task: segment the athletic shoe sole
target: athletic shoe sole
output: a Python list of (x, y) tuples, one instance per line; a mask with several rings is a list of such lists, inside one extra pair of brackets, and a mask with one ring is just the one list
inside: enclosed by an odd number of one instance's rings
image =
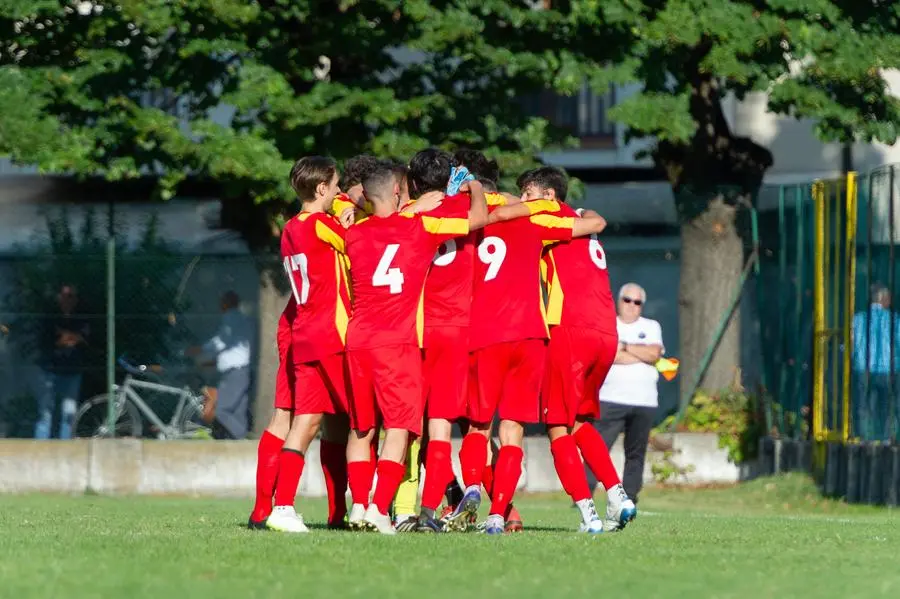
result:
[(459, 532), (463, 532), (467, 531), (471, 523), (477, 519), (477, 512), (480, 505), (480, 501), (470, 498), (463, 501), (458, 512), (455, 516), (451, 516), (446, 519), (445, 526), (448, 531)]

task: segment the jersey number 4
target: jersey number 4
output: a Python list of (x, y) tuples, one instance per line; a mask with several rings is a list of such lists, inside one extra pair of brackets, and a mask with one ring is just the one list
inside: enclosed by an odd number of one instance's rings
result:
[(497, 276), (501, 266), (505, 259), (507, 252), (507, 247), (503, 239), (493, 236), (483, 238), (478, 248), (478, 256), (480, 261), (488, 267), (484, 277), (484, 281), (489, 281), (493, 279)]
[[(285, 257), (283, 263), (289, 279), (295, 300), (298, 304), (303, 305), (308, 301), (310, 287), (310, 283), (308, 269), (308, 257), (301, 253)], [(299, 272), (301, 281), (300, 289), (298, 291), (295, 273)]]
[(389, 244), (386, 247), (373, 275), (372, 282), (372, 286), (388, 286), (390, 294), (397, 294), (401, 293), (404, 281), (404, 277), (399, 268), (390, 266), (396, 255), (399, 248), (399, 244)]

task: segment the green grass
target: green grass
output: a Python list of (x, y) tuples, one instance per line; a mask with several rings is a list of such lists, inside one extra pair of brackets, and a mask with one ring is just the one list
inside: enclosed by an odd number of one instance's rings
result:
[[(847, 505), (821, 499), (805, 477), (789, 476), (723, 489), (694, 490), (648, 489), (639, 508), (644, 512), (625, 532), (591, 537), (573, 533), (578, 516), (562, 495), (521, 497), (517, 502), (529, 529), (525, 534), (493, 538), (480, 535), (406, 535), (389, 538), (376, 535), (315, 530), (310, 535), (293, 537), (241, 529), (249, 509), (249, 501), (170, 498), (114, 498), (94, 496), (0, 496), (0, 596), (19, 599), (38, 597), (190, 598), (355, 597), (377, 598), (498, 597), (711, 597), (724, 598), (900, 596), (900, 530), (897, 511)], [(322, 522), (324, 502), (300, 500), (299, 504), (311, 523)]]

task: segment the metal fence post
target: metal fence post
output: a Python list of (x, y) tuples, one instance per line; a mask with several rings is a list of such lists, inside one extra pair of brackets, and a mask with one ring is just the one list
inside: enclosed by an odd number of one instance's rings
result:
[(116, 407), (115, 394), (115, 270), (116, 250), (114, 228), (114, 205), (111, 200), (108, 207), (108, 235), (106, 253), (107, 267), (106, 271), (107, 305), (106, 313), (107, 337), (106, 372), (108, 398), (107, 405), (107, 429), (109, 437), (115, 438)]

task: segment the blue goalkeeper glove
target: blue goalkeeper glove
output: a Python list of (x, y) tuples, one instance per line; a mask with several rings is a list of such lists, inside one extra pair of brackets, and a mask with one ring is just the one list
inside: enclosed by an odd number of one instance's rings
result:
[(452, 168), (450, 178), (445, 193), (447, 195), (454, 195), (458, 193), (461, 185), (465, 182), (475, 180), (475, 177), (463, 166)]

